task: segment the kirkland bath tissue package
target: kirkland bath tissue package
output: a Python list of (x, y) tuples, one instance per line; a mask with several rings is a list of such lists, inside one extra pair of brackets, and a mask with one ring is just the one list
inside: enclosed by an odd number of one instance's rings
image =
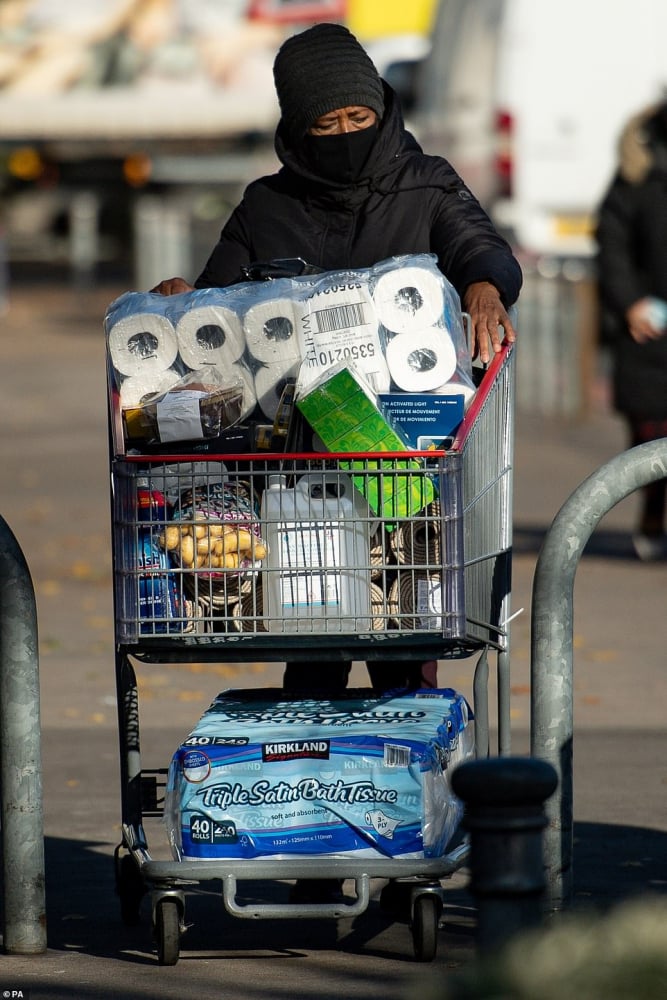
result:
[(451, 791), (450, 774), (457, 765), (473, 755), (474, 739), (470, 712), (464, 697), (450, 689), (417, 691), (404, 695), (369, 696), (365, 691), (347, 691), (333, 699), (287, 699), (282, 691), (231, 691), (220, 694), (176, 752), (169, 768), (164, 817), (174, 857), (183, 860), (331, 855), (358, 858), (430, 858), (443, 856), (462, 816), (462, 804)]
[[(253, 419), (273, 423), (285, 386), (296, 381), (302, 389), (318, 381), (322, 374), (340, 362), (353, 363), (376, 393), (474, 393), (471, 362), (458, 295), (438, 269), (435, 254), (417, 254), (389, 258), (372, 267), (260, 281), (248, 281), (224, 288), (198, 289), (172, 296), (127, 291), (110, 305), (104, 319), (111, 386), (117, 391), (121, 410), (135, 409), (171, 390), (188, 372), (215, 371), (227, 388), (240, 387), (238, 422)], [(185, 421), (181, 434), (173, 428), (168, 441), (193, 438)]]

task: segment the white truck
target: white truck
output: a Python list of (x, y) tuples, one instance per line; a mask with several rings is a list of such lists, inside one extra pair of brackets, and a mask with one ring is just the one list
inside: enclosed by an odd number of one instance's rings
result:
[(594, 251), (592, 229), (597, 206), (615, 167), (618, 134), (629, 116), (665, 96), (667, 84), (667, 2), (661, 0), (494, 0), (441, 0), (434, 30), (432, 49), (419, 78), (414, 126), (427, 151), (447, 156), (519, 250), (529, 256), (588, 258)]

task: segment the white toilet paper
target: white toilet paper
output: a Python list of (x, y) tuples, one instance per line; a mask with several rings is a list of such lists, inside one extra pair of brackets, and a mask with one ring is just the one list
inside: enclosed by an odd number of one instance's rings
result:
[(402, 334), (395, 336), (388, 342), (386, 350), (386, 360), (392, 380), (400, 389), (410, 392), (426, 392), (434, 390), (450, 379), (456, 368), (456, 350), (447, 332), (441, 327), (432, 327), (417, 334)]
[(176, 333), (172, 324), (163, 314), (150, 312), (139, 312), (131, 314), (120, 314), (118, 319), (111, 318), (108, 326), (107, 341), (109, 354), (114, 369), (122, 375), (132, 376), (141, 374), (145, 376), (166, 371), (171, 367), (177, 357), (178, 345)]
[(237, 362), (244, 355), (245, 345), (240, 319), (234, 311), (222, 306), (202, 306), (193, 308), (183, 313), (178, 322), (176, 329), (179, 350), (183, 361), (190, 369), (197, 370), (211, 363), (222, 369)]
[(422, 267), (401, 267), (381, 274), (371, 292), (380, 323), (394, 333), (404, 333), (415, 332), (431, 326), (440, 320), (443, 314), (444, 304), (443, 282), (437, 274)]
[(141, 373), (133, 376), (129, 376), (124, 379), (120, 388), (120, 400), (122, 409), (140, 406), (144, 398), (149, 394), (166, 392), (178, 382), (181, 376), (176, 369), (170, 368), (163, 372)]
[(266, 417), (273, 421), (287, 379), (297, 377), (301, 361), (301, 353), (298, 338), (294, 301), (286, 299), (267, 299), (256, 304), (246, 311), (243, 322), (246, 344), (253, 359), (254, 385), (257, 401)]
[(312, 295), (296, 307), (299, 337), (303, 361), (299, 381), (304, 388), (313, 382), (325, 370), (339, 363), (349, 363), (362, 373), (376, 392), (389, 391), (390, 377), (382, 346), (376, 314), (367, 285), (359, 280), (326, 287)]
[(295, 312), (295, 302), (288, 299), (268, 299), (258, 303), (247, 310), (243, 318), (243, 328), (248, 349), (255, 359), (265, 364), (288, 368), (301, 358)]
[(245, 340), (240, 318), (235, 311), (220, 305), (196, 307), (184, 313), (179, 320), (176, 329), (179, 350), (182, 360), (189, 368), (196, 370), (212, 365), (219, 369), (222, 375), (231, 379), (242, 378), (244, 385), (244, 394), (242, 418), (247, 416), (256, 406), (253, 375), (244, 360)]
[(467, 409), (470, 403), (474, 397), (476, 392), (474, 386), (462, 382), (450, 381), (436, 388), (436, 393), (440, 395), (462, 395), (464, 398), (464, 410)]
[(257, 402), (268, 420), (273, 421), (276, 415), (283, 391), (289, 378), (296, 381), (301, 363), (297, 362), (287, 369), (281, 369), (281, 373), (277, 375), (274, 366), (261, 367), (255, 370), (254, 387)]

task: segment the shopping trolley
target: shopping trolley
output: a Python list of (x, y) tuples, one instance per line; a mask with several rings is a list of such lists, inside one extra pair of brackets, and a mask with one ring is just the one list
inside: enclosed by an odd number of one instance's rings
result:
[[(116, 884), (124, 921), (135, 923), (143, 895), (149, 890), (159, 963), (173, 964), (178, 961), (188, 885), (219, 879), (226, 911), (240, 918), (351, 918), (368, 908), (371, 879), (406, 880), (415, 958), (433, 959), (442, 907), (441, 881), (460, 869), (469, 854), (464, 837), (442, 857), (420, 859), (313, 857), (163, 861), (151, 856), (144, 820), (162, 815), (167, 768), (144, 768), (140, 751), (140, 708), (134, 660), (145, 664), (278, 661), (307, 662), (319, 661), (441, 660), (476, 656), (473, 685), (476, 755), (489, 755), (488, 653), (496, 653), (498, 678), (498, 753), (509, 753), (509, 625), (510, 613), (514, 347), (507, 344), (480, 376), (476, 394), (448, 451), (348, 454), (281, 452), (230, 454), (127, 454), (118, 395), (110, 380), (110, 450), (116, 670), (120, 753), (122, 839), (115, 852)], [(355, 896), (342, 903), (240, 903), (238, 882), (305, 879), (354, 879)], [(275, 524), (290, 525), (293, 537), (283, 540), (296, 561), (288, 572), (270, 556)], [(315, 505), (317, 530), (302, 538), (300, 502)], [(350, 482), (354, 488), (352, 518), (348, 507)]]

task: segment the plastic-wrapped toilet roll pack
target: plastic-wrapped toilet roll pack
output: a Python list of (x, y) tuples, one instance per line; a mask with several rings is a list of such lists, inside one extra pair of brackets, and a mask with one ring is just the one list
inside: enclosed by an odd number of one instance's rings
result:
[(407, 263), (389, 269), (379, 265), (371, 280), (371, 292), (385, 346), (385, 354), (393, 388), (408, 392), (442, 391), (449, 382), (456, 379), (473, 393), (470, 357), (461, 317), (460, 303), (457, 293), (437, 268), (433, 255), (415, 255), (405, 259)]
[(225, 288), (202, 289), (173, 296), (128, 291), (109, 306), (105, 318), (108, 357), (123, 408), (140, 405), (146, 395), (172, 392), (179, 378), (192, 371), (215, 370), (232, 385), (243, 384), (243, 398), (239, 420), (246, 420), (256, 409), (272, 422), (286, 381), (296, 379), (302, 389), (334, 365), (349, 362), (363, 375), (375, 392), (461, 392), (469, 398), (474, 392), (471, 364), (457, 292), (440, 272), (433, 254), (417, 254), (389, 258), (372, 267), (266, 281), (246, 282)]
[(463, 814), (463, 803), (452, 794), (450, 777), (457, 766), (474, 755), (474, 723), (466, 700), (452, 689), (434, 689), (395, 696), (367, 697), (363, 690), (346, 692), (334, 699), (278, 700), (272, 692), (222, 691), (172, 757), (165, 796), (164, 823), (175, 860), (335, 857), (354, 859), (418, 859), (443, 857)]

